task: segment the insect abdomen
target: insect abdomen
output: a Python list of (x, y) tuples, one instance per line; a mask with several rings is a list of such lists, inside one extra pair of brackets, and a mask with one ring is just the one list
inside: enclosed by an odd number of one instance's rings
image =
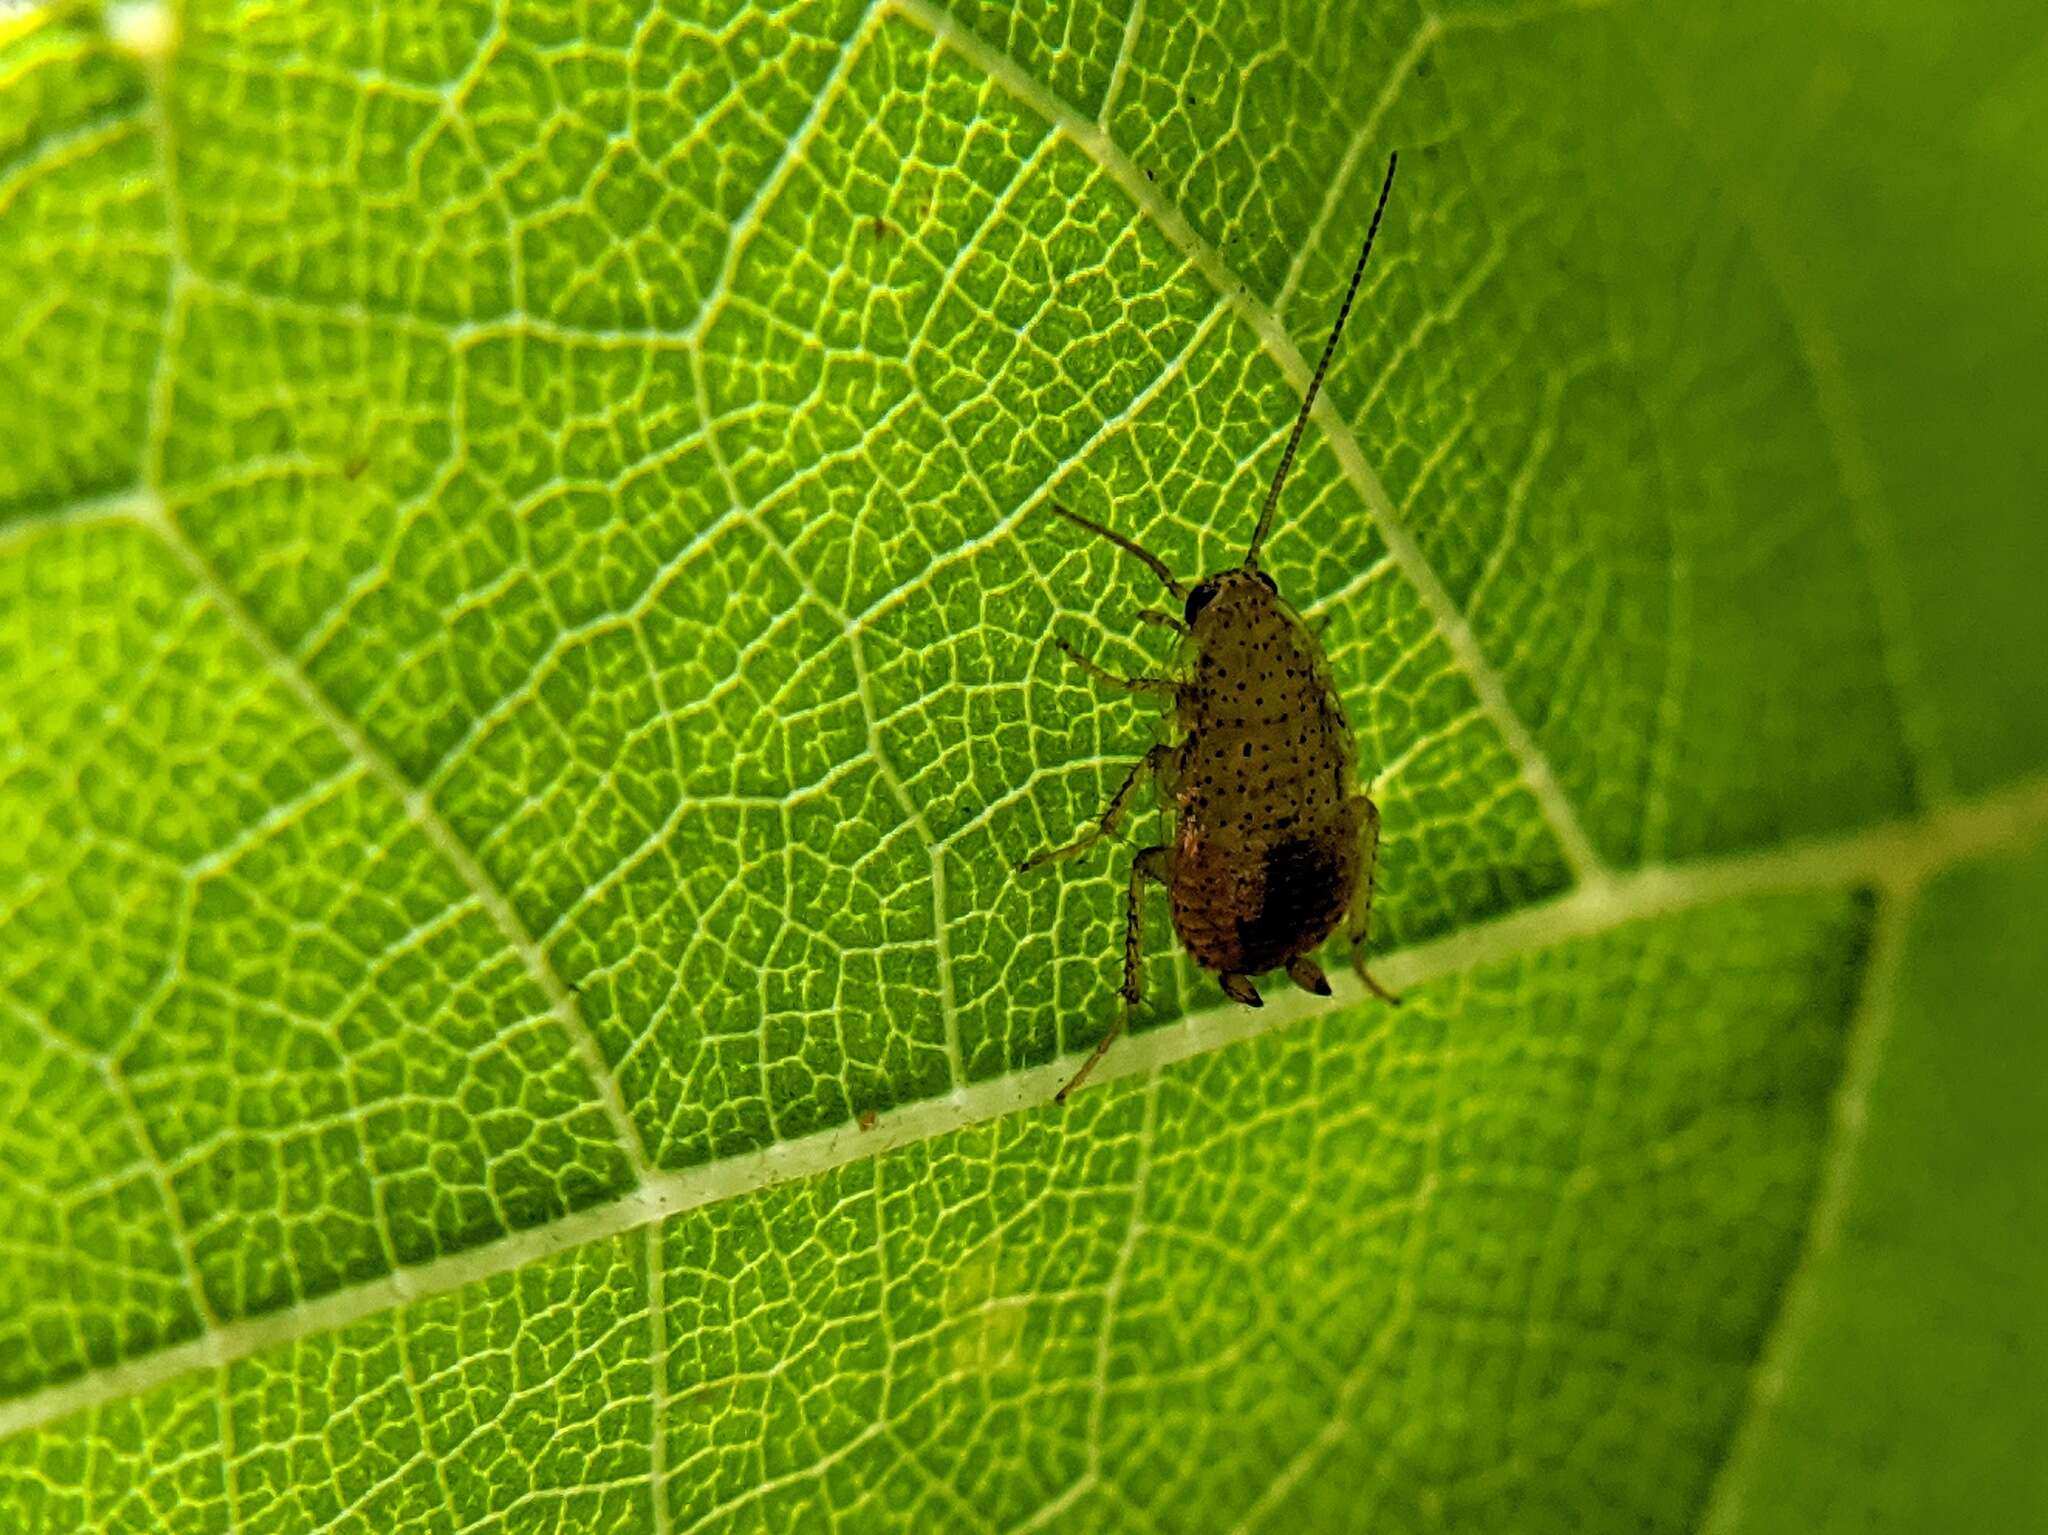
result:
[(1344, 917), (1356, 879), (1356, 828), (1332, 823), (1259, 846), (1230, 845), (1204, 836), (1185, 821), (1172, 858), (1171, 899), (1175, 929), (1198, 964), (1219, 973), (1255, 975), (1279, 968), (1322, 945)]
[(1255, 974), (1283, 967), (1292, 959), (1319, 946), (1336, 927), (1349, 906), (1352, 890), (1351, 869), (1355, 839), (1347, 837), (1289, 839), (1266, 851), (1258, 909), (1238, 922), (1238, 938), (1246, 973)]

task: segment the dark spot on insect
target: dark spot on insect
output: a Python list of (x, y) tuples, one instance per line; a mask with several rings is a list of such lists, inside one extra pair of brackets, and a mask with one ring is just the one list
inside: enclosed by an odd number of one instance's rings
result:
[[(1184, 605), (1184, 621), (1195, 664), (1176, 678), (1119, 679), (1088, 662), (1088, 670), (1133, 690), (1171, 693), (1180, 737), (1154, 746), (1127, 774), (1094, 824), (1069, 843), (1037, 852), (1017, 866), (1022, 872), (1084, 852), (1116, 834), (1143, 780), (1156, 788), (1172, 832), (1164, 842), (1135, 851), (1126, 901), (1120, 1014), (1056, 1099), (1076, 1089), (1128, 1024), (1141, 999), (1144, 887), (1166, 886), (1175, 932), (1195, 962), (1216, 974), (1224, 994), (1247, 1006), (1261, 1005), (1253, 977), (1280, 968), (1302, 989), (1328, 996), (1328, 982), (1312, 955), (1341, 925), (1346, 926), (1354, 968), (1370, 991), (1392, 1002), (1365, 967), (1379, 812), (1356, 782), (1354, 742), (1315, 632), (1285, 601), (1258, 560), (1304, 429), (1351, 308), (1391, 191), (1396, 162), (1392, 156), (1350, 282), (1255, 524), (1242, 562), (1188, 585), (1152, 550), (1055, 502), (1052, 511), (1144, 563)], [(1219, 694), (1233, 698), (1235, 713), (1218, 708)]]
[(1255, 889), (1250, 893), (1251, 907), (1238, 915), (1236, 936), (1244, 973), (1255, 974), (1282, 967), (1297, 954), (1298, 933), (1325, 921), (1331, 913), (1341, 912), (1350, 895), (1346, 851), (1315, 838), (1296, 838), (1280, 842), (1266, 851)]
[(872, 1108), (862, 1110), (856, 1121), (859, 1131), (866, 1132), (874, 1129), (878, 1121), (878, 1112)]

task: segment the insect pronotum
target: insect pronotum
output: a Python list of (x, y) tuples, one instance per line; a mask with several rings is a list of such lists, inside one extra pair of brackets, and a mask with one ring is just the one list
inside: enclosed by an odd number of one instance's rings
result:
[(1126, 1027), (1140, 999), (1142, 897), (1148, 882), (1166, 886), (1175, 931), (1196, 962), (1218, 975), (1223, 992), (1243, 1005), (1261, 1005), (1252, 977), (1282, 968), (1297, 985), (1322, 996), (1331, 990), (1312, 953), (1345, 921), (1353, 965), (1366, 987), (1389, 1004), (1398, 1001), (1368, 974), (1365, 961), (1380, 824), (1378, 809), (1356, 782), (1354, 739), (1317, 638), (1259, 565), (1259, 554), (1312, 409), (1354, 301), (1393, 184), (1397, 156), (1390, 155), (1379, 197), (1350, 281), (1241, 562), (1188, 587), (1155, 553), (1056, 502), (1051, 510), (1143, 562), (1184, 605), (1182, 617), (1147, 608), (1137, 618), (1179, 632), (1184, 642), (1180, 676), (1131, 678), (1112, 674), (1058, 638), (1058, 647), (1095, 680), (1121, 690), (1172, 698), (1179, 740), (1156, 744), (1128, 773), (1097, 821), (1070, 843), (1038, 852), (1017, 866), (1021, 872), (1082, 853), (1116, 831), (1144, 779), (1153, 780), (1172, 828), (1167, 842), (1137, 850), (1130, 866), (1119, 1015), (1086, 1061), (1055, 1097), (1060, 1102), (1079, 1087)]

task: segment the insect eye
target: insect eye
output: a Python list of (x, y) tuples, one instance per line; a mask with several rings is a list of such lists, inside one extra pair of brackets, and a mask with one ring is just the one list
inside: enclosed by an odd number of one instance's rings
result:
[(1273, 578), (1262, 570), (1253, 572), (1270, 593), (1277, 595), (1277, 586)]
[(1208, 606), (1217, 594), (1216, 584), (1212, 581), (1202, 581), (1190, 592), (1185, 605), (1184, 619), (1189, 624), (1193, 624), (1201, 611)]

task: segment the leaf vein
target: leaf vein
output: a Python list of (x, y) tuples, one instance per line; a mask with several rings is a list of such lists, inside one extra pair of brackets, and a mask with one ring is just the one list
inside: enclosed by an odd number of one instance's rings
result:
[[(1366, 461), (1351, 430), (1326, 394), (1315, 403), (1314, 415), (1347, 478), (1371, 510), (1382, 535), (1441, 636), (1495, 724), (1573, 873), (1582, 883), (1598, 884), (1614, 877), (1585, 830), (1548, 757), (1510, 699), (1505, 686), (1408, 527), (1397, 514), (1382, 481)], [(1295, 386), (1304, 388), (1311, 371), (1274, 311), (1251, 298), (1217, 251), (1161, 196), (1101, 128), (1024, 72), (1014, 61), (966, 31), (927, 0), (887, 0), (891, 8), (957, 51), (1050, 121), (1099, 166), (1208, 279), (1220, 300), (1253, 328), (1268, 355)]]
[[(208, 1329), (192, 1340), (0, 1402), (0, 1438), (297, 1340), (321, 1334), (405, 1304), (515, 1270), (551, 1253), (639, 1229), (647, 1224), (1043, 1104), (1078, 1064), (1079, 1052), (894, 1109), (868, 1130), (846, 1124), (680, 1172), (657, 1173), (618, 1199), (271, 1312)], [(1759, 894), (1865, 886), (1909, 891), (1948, 866), (2000, 850), (2028, 846), (2048, 835), (2048, 777), (2036, 777), (1993, 795), (1832, 838), (1624, 873), (1605, 886), (1581, 886), (1551, 900), (1376, 959), (1375, 969), (1389, 985), (1406, 989), (1646, 920)], [(1137, 1034), (1104, 1060), (1098, 1074), (1103, 1081), (1142, 1074), (1365, 1000), (1349, 974), (1336, 976), (1329, 1000), (1285, 990), (1257, 1012), (1223, 1004)]]
[(536, 943), (509, 900), (437, 810), (428, 795), (407, 780), (397, 764), (296, 665), (220, 576), (158, 501), (146, 502), (140, 517), (187, 570), (192, 580), (218, 607), (240, 637), (298, 700), (386, 790), (396, 796), (407, 818), (475, 896), (503, 938), (535, 980), (580, 1061), (626, 1159), (638, 1179), (646, 1179), (649, 1169), (641, 1143), (601, 1049), (545, 951)]

